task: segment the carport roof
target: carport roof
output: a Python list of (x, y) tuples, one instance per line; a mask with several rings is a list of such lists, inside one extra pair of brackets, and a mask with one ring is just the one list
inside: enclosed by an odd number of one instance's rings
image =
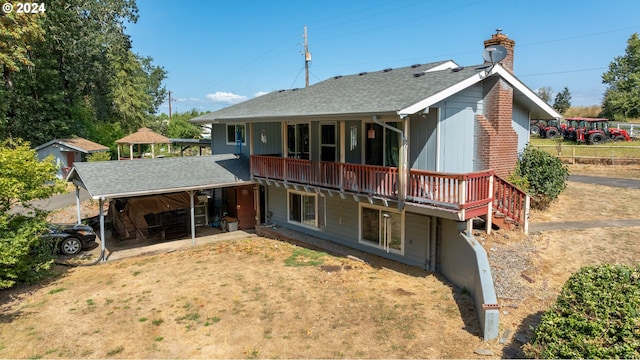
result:
[(254, 183), (251, 179), (249, 162), (246, 157), (237, 157), (231, 154), (220, 154), (222, 155), (134, 160), (90, 162), (76, 162), (68, 176), (67, 180), (85, 188), (93, 199), (108, 199), (206, 189), (240, 185)]

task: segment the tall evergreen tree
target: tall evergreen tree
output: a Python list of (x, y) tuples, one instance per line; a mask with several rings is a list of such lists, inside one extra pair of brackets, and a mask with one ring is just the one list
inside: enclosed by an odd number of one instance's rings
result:
[(608, 71), (602, 75), (602, 83), (609, 85), (604, 94), (603, 107), (603, 115), (618, 120), (625, 120), (629, 118), (640, 118), (640, 38), (637, 32), (628, 39), (625, 55), (616, 57), (613, 62), (610, 63)]
[(571, 95), (569, 91), (568, 87), (564, 87), (562, 91), (556, 94), (553, 106), (553, 108), (561, 114), (562, 114), (568, 110), (571, 106)]

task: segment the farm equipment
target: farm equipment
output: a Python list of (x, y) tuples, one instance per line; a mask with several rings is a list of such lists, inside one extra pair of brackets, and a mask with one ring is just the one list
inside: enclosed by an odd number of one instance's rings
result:
[(539, 133), (541, 138), (554, 138), (562, 134), (564, 130), (562, 130), (565, 125), (566, 124), (562, 124), (557, 120), (548, 120), (546, 126), (544, 127), (540, 127), (540, 131)]
[(567, 118), (565, 119), (566, 123), (565, 125), (562, 129), (563, 137), (568, 140), (576, 141), (576, 129), (579, 125), (580, 120), (585, 118)]
[(581, 118), (578, 123), (578, 126), (575, 131), (576, 133), (576, 141), (591, 144), (598, 144), (607, 141), (630, 141), (631, 139), (625, 129), (609, 128), (608, 119), (598, 118)]
[(545, 124), (544, 120), (531, 120), (530, 123), (530, 133), (536, 135), (537, 135), (540, 133), (540, 129), (544, 127), (546, 125)]

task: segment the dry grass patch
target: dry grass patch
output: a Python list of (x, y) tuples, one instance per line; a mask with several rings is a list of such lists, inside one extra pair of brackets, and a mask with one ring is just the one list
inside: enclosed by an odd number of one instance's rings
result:
[(568, 182), (565, 191), (550, 205), (549, 209), (542, 211), (532, 209), (530, 222), (552, 222), (575, 221), (584, 221), (614, 219), (637, 219), (640, 212), (640, 206), (638, 202), (640, 195), (640, 189), (628, 189), (573, 182)]
[(129, 358), (389, 358), (460, 358), (473, 356), (473, 350), (482, 343), (472, 299), (433, 274), (385, 261), (372, 265), (263, 238), (253, 238), (245, 241), (221, 242), (167, 254), (128, 259), (92, 267), (70, 269), (54, 282), (37, 289), (23, 289), (16, 300), (10, 301), (7, 293), (3, 294), (2, 320), (0, 324), (0, 357)]

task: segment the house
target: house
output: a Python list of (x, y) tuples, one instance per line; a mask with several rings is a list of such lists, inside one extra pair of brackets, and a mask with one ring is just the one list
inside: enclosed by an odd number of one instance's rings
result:
[(552, 119), (561, 117), (513, 74), (514, 41), (499, 32), (484, 42), (485, 48), (501, 44), (508, 54), (501, 62), (462, 66), (450, 60), (331, 78), (303, 89), (280, 90), (192, 119), (195, 124), (212, 126), (212, 147), (215, 153), (234, 153), (250, 159), (251, 177), (259, 186), (260, 196), (255, 196), (259, 222), (291, 229), (326, 240), (441, 273), (459, 287), (469, 289), (474, 297), (485, 339), (497, 338), (498, 306), (486, 254), (471, 234), (471, 220), (479, 216), (486, 217), (489, 231), (495, 209), (511, 216), (525, 228), (528, 215), (527, 196), (504, 181), (517, 164), (518, 155), (528, 143), (530, 119)]
[(57, 178), (65, 178), (75, 162), (79, 162), (84, 161), (85, 156), (92, 153), (109, 151), (108, 147), (102, 145), (80, 137), (63, 139), (55, 139), (40, 145), (35, 148), (38, 157), (41, 161), (48, 156), (53, 155), (59, 170), (58, 169)]

